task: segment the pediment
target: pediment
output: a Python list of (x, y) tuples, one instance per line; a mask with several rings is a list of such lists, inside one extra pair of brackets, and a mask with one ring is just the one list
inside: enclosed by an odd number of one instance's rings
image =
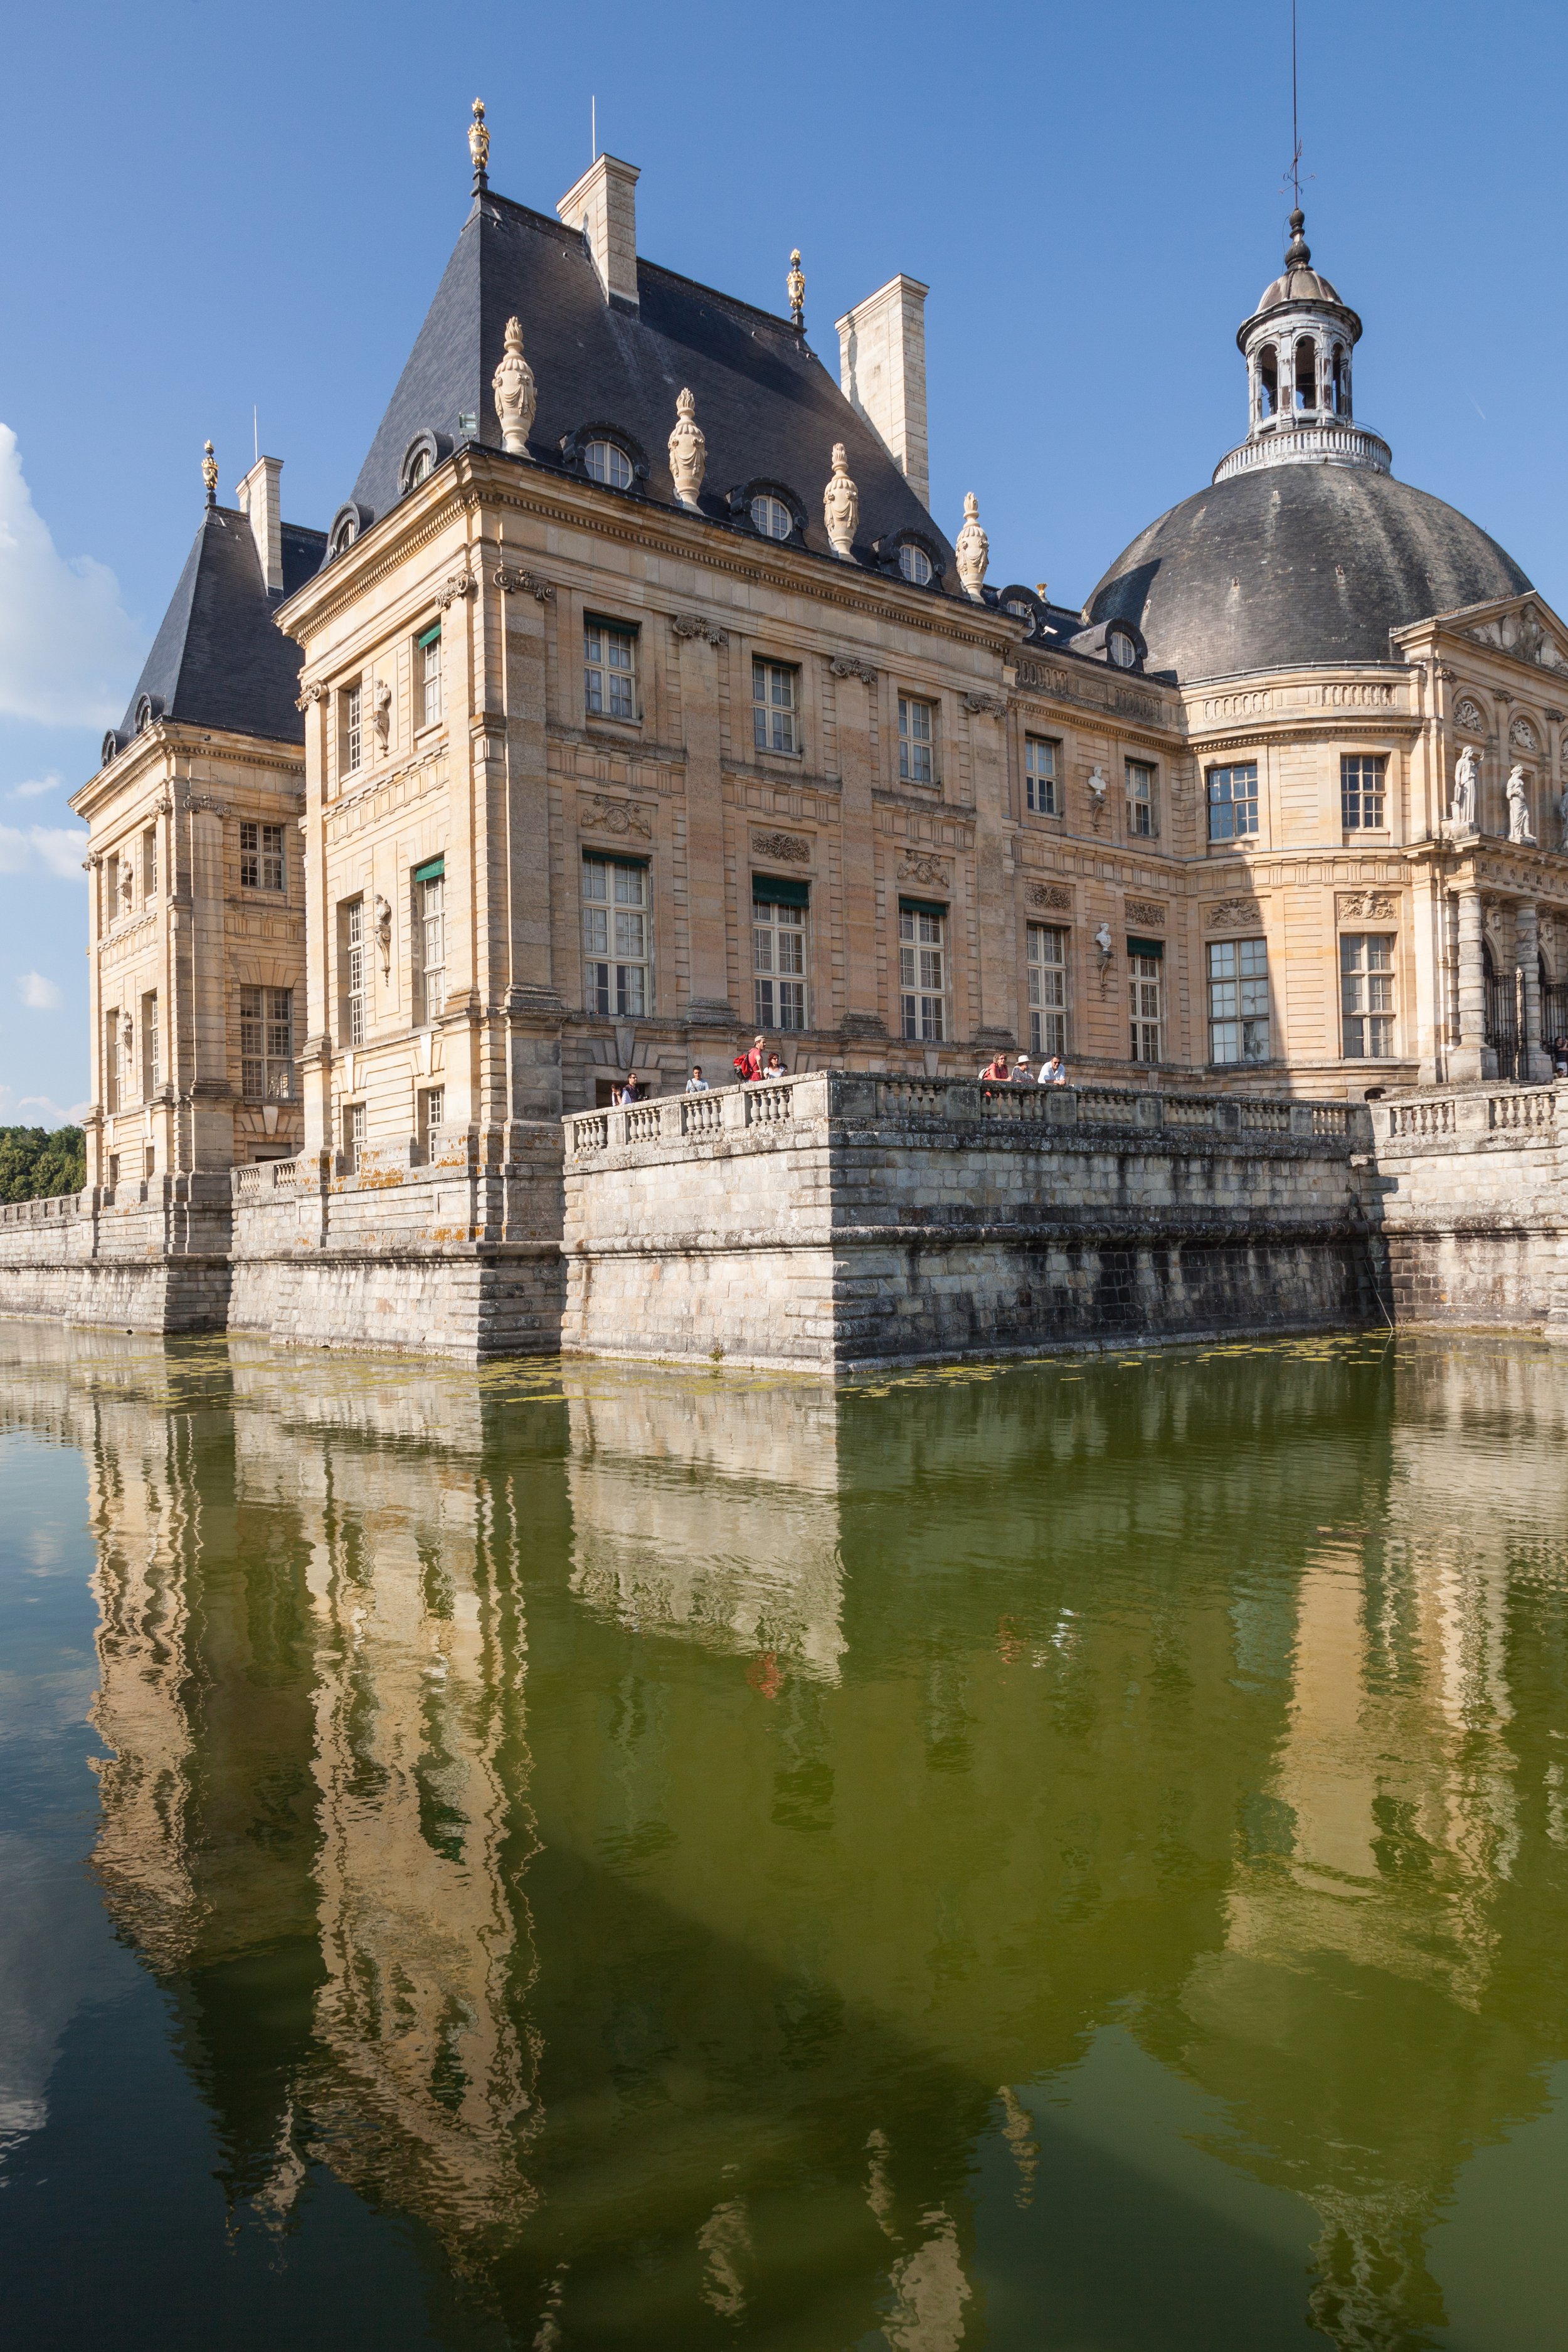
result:
[(1568, 679), (1568, 629), (1539, 595), (1531, 594), (1440, 616), (1444, 626), (1477, 644), (1505, 654), (1518, 661)]

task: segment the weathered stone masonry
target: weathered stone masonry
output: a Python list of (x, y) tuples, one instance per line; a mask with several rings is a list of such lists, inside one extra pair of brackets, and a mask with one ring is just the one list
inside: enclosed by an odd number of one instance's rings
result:
[(840, 1365), (1101, 1340), (1133, 1333), (1171, 1335), (1360, 1320), (1377, 1312), (1369, 1285), (1367, 1243), (1366, 1115), (1358, 1107), (1068, 1089), (987, 1088), (970, 1083), (826, 1073), (567, 1120), (564, 1347), (583, 1352)]

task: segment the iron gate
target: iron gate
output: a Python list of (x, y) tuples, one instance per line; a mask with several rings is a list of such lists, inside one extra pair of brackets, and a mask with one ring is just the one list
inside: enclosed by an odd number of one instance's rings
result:
[(1522, 1018), (1522, 973), (1486, 976), (1486, 1016), (1485, 1043), (1496, 1055), (1498, 1078), (1512, 1081), (1519, 1079)]

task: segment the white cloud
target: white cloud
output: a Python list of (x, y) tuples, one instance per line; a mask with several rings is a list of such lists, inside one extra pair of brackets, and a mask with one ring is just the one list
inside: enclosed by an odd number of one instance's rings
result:
[(60, 776), (52, 772), (41, 778), (28, 780), (10, 788), (8, 797), (24, 800), (43, 796), (59, 789), (63, 781)]
[(66, 1110), (51, 1098), (38, 1096), (16, 1097), (11, 1087), (0, 1085), (0, 1123), (42, 1127), (52, 1129), (67, 1124), (79, 1125), (91, 1105), (84, 1101)]
[(112, 572), (91, 557), (61, 558), (27, 488), (14, 430), (0, 423), (0, 714), (46, 724), (103, 727), (119, 718), (144, 646), (142, 635), (121, 605), (119, 585)]
[(36, 824), (25, 830), (0, 824), (0, 874), (18, 874), (41, 871), (67, 879), (85, 881), (81, 862), (88, 845), (88, 832), (68, 827), (47, 827)]
[(17, 977), (16, 985), (24, 1005), (32, 1010), (49, 1011), (58, 1009), (63, 1002), (62, 992), (56, 982), (36, 971), (30, 971)]

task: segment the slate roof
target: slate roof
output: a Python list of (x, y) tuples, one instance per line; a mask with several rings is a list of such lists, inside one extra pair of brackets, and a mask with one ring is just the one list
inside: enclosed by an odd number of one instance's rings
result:
[[(639, 258), (639, 316), (607, 302), (582, 234), (549, 216), (487, 192), (476, 200), (353, 491), (361, 529), (397, 503), (405, 453), (421, 431), (437, 436), (437, 460), (463, 437), (500, 449), (500, 436), (489, 389), (509, 317), (518, 315), (539, 398), (529, 448), (538, 464), (577, 470), (561, 445), (593, 423), (613, 427), (648, 470), (630, 497), (675, 505), (666, 448), (680, 389), (691, 388), (709, 457), (700, 507), (711, 520), (751, 530), (726, 502), (726, 493), (764, 482), (790, 491), (805, 521), (805, 545), (832, 560), (821, 518), (834, 442), (843, 441), (861, 503), (857, 557), (875, 567), (872, 543), (907, 530), (921, 537), (954, 593), (952, 549), (883, 446), (847, 401), (834, 379), (788, 322)], [(463, 415), (478, 418), (477, 436), (464, 433)]]
[(156, 718), (302, 745), (305, 727), (296, 704), (302, 657), (301, 648), (279, 631), (272, 615), (319, 569), (325, 551), (326, 534), (286, 523), (282, 527), (283, 590), (268, 594), (249, 523), (237, 509), (205, 507), (193, 546), (121, 725), (105, 742), (105, 758), (130, 741), (136, 730), (136, 711), (146, 696)]
[(1197, 493), (1153, 521), (1108, 570), (1089, 602), (1092, 621), (1129, 620), (1144, 634), (1147, 670), (1189, 682), (1301, 665), (1390, 662), (1389, 631), (1437, 613), (1527, 593), (1532, 585), (1517, 563), (1479, 526), (1432, 495), (1367, 467), (1289, 463), (1238, 475)]

